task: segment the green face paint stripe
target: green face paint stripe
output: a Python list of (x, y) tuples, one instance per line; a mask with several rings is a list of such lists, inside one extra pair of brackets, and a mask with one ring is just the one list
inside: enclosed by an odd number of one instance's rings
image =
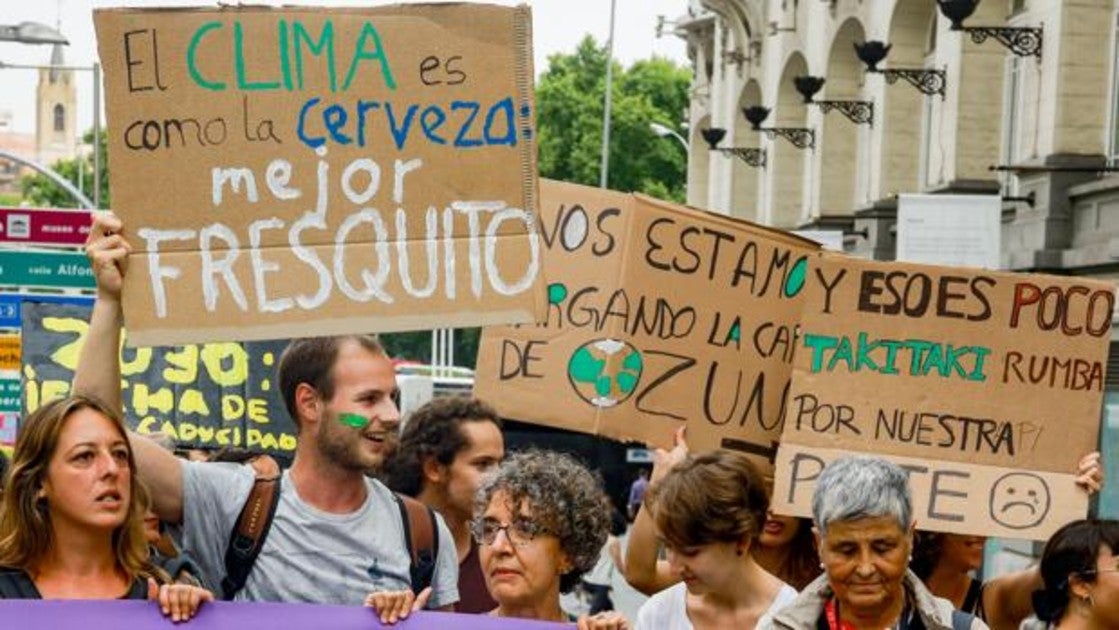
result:
[(338, 416), (338, 420), (342, 423), (353, 428), (359, 429), (363, 429), (370, 423), (370, 419), (354, 413), (343, 413)]

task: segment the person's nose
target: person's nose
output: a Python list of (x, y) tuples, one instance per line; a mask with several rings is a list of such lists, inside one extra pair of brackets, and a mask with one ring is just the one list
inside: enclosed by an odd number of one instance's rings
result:
[(397, 405), (391, 397), (387, 397), (376, 407), (376, 417), (380, 419), (383, 423), (391, 424), (398, 427), (401, 420), (401, 414)]
[(861, 577), (868, 577), (873, 576), (876, 571), (876, 568), (874, 564), (874, 557), (869, 549), (864, 549), (859, 553), (858, 562), (856, 569), (857, 574)]
[(102, 476), (116, 476), (120, 473), (121, 465), (111, 453), (101, 454), (100, 458), (102, 462)]
[(512, 553), (512, 544), (506, 528), (503, 528), (496, 531), (493, 539), (489, 544), (489, 545), (493, 551), (503, 553)]

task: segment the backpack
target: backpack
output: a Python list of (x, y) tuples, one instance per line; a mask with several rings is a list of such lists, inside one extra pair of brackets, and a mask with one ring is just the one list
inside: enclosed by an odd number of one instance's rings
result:
[[(244, 586), (268, 535), (279, 502), (281, 474), (279, 466), (273, 458), (263, 455), (250, 462), (255, 474), (254, 485), (241, 511), (231, 535), (225, 556), (225, 576), (221, 582), (221, 600), (231, 601)], [(438, 552), (437, 526), (434, 511), (423, 503), (399, 493), (393, 493), (401, 515), (405, 543), (411, 560), (409, 572), (412, 590), (417, 594), (432, 584)]]

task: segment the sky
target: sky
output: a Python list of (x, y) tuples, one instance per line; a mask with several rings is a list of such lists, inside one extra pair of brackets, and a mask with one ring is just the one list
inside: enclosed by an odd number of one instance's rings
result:
[[(0, 0), (0, 23), (10, 25), (30, 20), (54, 26), (60, 20), (60, 30), (71, 42), (63, 51), (68, 65), (91, 65), (96, 59), (96, 44), (91, 12), (94, 7), (127, 6), (216, 6), (215, 2), (199, 0), (40, 0), (33, 2), (22, 0)], [(546, 67), (547, 57), (552, 54), (573, 52), (579, 41), (588, 33), (601, 43), (608, 38), (611, 0), (519, 0), (532, 6), (534, 25), (534, 54), (537, 73)], [(657, 15), (665, 15), (670, 21), (686, 12), (688, 0), (616, 0), (615, 57), (625, 65), (655, 55), (665, 56), (681, 63), (687, 63), (684, 41), (672, 35), (656, 38)], [(33, 133), (35, 125), (35, 89), (38, 74), (34, 70), (0, 69), (0, 111), (11, 111), (13, 130)], [(50, 58), (50, 46), (35, 46), (10, 42), (0, 42), (0, 62), (12, 64), (47, 64)], [(92, 73), (81, 72), (76, 74), (78, 106), (78, 128), (83, 131), (92, 127)], [(251, 4), (279, 6), (283, 4), (365, 6), (389, 3), (379, 0), (309, 0), (280, 2), (276, 0), (255, 0)], [(489, 0), (493, 4), (516, 5), (518, 0)]]

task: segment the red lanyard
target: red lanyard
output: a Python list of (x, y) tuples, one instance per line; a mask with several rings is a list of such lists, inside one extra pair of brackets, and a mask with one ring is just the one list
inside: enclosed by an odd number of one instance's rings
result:
[[(847, 622), (842, 621), (838, 619), (838, 605), (834, 597), (825, 604), (825, 612), (829, 630), (856, 630), (855, 626)], [(907, 610), (903, 610), (897, 627), (903, 630), (909, 626)]]
[(825, 607), (825, 612), (828, 624), (830, 630), (855, 630), (854, 626), (848, 623), (838, 620), (838, 609), (835, 598), (828, 601)]

